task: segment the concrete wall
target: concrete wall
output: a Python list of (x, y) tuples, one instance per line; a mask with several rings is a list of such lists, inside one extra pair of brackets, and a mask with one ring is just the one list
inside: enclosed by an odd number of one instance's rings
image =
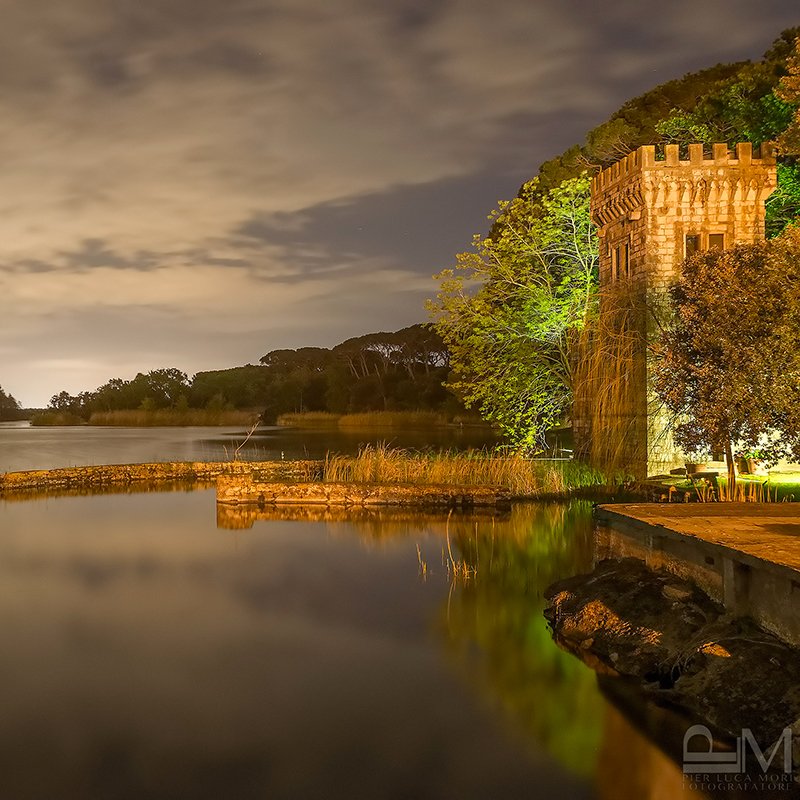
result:
[(595, 529), (594, 552), (595, 562), (632, 557), (642, 561), (653, 570), (663, 569), (695, 584), (734, 616), (749, 616), (764, 628), (790, 644), (800, 647), (800, 572), (785, 566), (754, 557), (717, 544), (681, 534), (663, 527), (640, 522), (630, 522), (601, 510)]

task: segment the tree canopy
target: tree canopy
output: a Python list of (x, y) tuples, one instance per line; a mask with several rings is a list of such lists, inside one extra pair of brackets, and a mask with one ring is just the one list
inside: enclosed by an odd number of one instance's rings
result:
[(800, 155), (800, 35), (795, 41), (794, 51), (787, 60), (786, 74), (782, 76), (775, 93), (779, 99), (794, 109), (792, 117), (789, 123), (778, 139), (778, 143), (783, 151), (795, 155)]
[(674, 323), (663, 335), (658, 350), (660, 358), (655, 368), (655, 390), (679, 422), (675, 429), (676, 442), (687, 451), (711, 451), (725, 449), (732, 470), (732, 448), (760, 449), (770, 462), (789, 456), (800, 460), (800, 351), (797, 346), (797, 332), (800, 328), (800, 228), (794, 226), (772, 241), (737, 246), (727, 251), (712, 250), (695, 254), (683, 263), (679, 281), (670, 292)]
[[(491, 225), (488, 237), (474, 237), (473, 250), (457, 255), (455, 268), (439, 273), (440, 289), (436, 300), (429, 303), (436, 327), (450, 350), (452, 371), (450, 385), (468, 405), (477, 406), (485, 417), (499, 423), (512, 442), (531, 449), (541, 441), (544, 429), (565, 417), (574, 392), (577, 332), (590, 320), (596, 297), (597, 240), (588, 214), (590, 173), (609, 164), (639, 146), (650, 145), (751, 141), (755, 144), (789, 135), (800, 114), (799, 58), (796, 43), (800, 28), (784, 30), (760, 61), (722, 64), (667, 82), (625, 103), (605, 122), (588, 132), (583, 145), (575, 145), (541, 165), (537, 176), (523, 185), (514, 200), (501, 203), (489, 217)], [(800, 165), (785, 149), (778, 166), (778, 189), (767, 202), (767, 236), (776, 236), (800, 215)]]
[(19, 419), (21, 414), (21, 410), (19, 404), (14, 397), (6, 393), (0, 386), (0, 421), (11, 421)]
[(542, 446), (545, 431), (568, 415), (573, 386), (570, 338), (584, 326), (595, 305), (598, 257), (595, 230), (589, 215), (589, 177), (584, 175), (566, 180), (541, 197), (537, 180), (531, 181), (514, 201), (501, 202), (489, 218), (493, 225), (490, 237), (474, 239), (473, 250), (458, 254), (456, 268), (439, 273), (440, 289), (437, 299), (428, 304), (435, 326), (450, 351), (452, 374), (450, 385), (469, 406), (477, 406), (484, 417), (499, 424), (512, 443), (530, 450)]
[(262, 357), (259, 364), (198, 373), (191, 378), (176, 368), (159, 369), (137, 374), (131, 381), (114, 377), (95, 390), (82, 392), (75, 396), (63, 390), (52, 397), (49, 408), (76, 422), (89, 419), (93, 413), (126, 410), (194, 409), (225, 410), (261, 410), (266, 420), (273, 420), (281, 413), (303, 411), (328, 411), (340, 413), (380, 410), (461, 410), (457, 403), (444, 387), (449, 360), (447, 350), (438, 334), (425, 325), (414, 325), (395, 332), (372, 333), (350, 339), (332, 348), (310, 347), (271, 350)]
[(800, 193), (800, 169), (796, 157), (800, 152), (800, 82), (796, 41), (800, 33), (800, 26), (783, 31), (760, 60), (717, 65), (662, 84), (626, 102), (604, 122), (588, 132), (583, 145), (575, 145), (542, 164), (538, 172), (537, 195), (543, 196), (566, 180), (577, 177), (583, 172), (605, 167), (642, 145), (673, 143), (679, 144), (750, 141), (756, 145), (775, 138), (782, 146), (779, 188), (768, 203), (768, 236), (776, 235), (795, 218), (799, 209), (794, 198)]

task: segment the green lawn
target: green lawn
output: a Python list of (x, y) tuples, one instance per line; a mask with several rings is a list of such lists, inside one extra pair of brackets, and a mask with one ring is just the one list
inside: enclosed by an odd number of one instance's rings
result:
[[(777, 472), (767, 475), (757, 475), (741, 474), (737, 476), (737, 486), (747, 500), (780, 502), (785, 501), (800, 501), (800, 472)], [(681, 501), (686, 492), (693, 494), (698, 490), (698, 484), (682, 477), (676, 477), (671, 480), (663, 479), (654, 484), (663, 489), (664, 493), (674, 501)], [(720, 473), (717, 480), (723, 492), (727, 484), (725, 473)], [(702, 494), (704, 488), (710, 491), (711, 487), (707, 482), (701, 482), (699, 487)]]

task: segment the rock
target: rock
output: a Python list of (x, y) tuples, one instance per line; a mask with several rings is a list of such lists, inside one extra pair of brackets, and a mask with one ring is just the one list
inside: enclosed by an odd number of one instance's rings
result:
[(617, 674), (638, 680), (642, 692), (727, 735), (735, 739), (745, 727), (751, 729), (762, 749), (777, 741), (785, 727), (800, 723), (800, 651), (760, 628), (749, 618), (732, 616), (699, 589), (665, 571), (652, 571), (635, 558), (600, 562), (591, 575), (575, 576), (550, 586), (544, 594), (549, 604), (545, 611), (557, 643), (602, 675)]
[(689, 585), (667, 584), (663, 586), (662, 591), (663, 596), (669, 600), (682, 602), (691, 598), (693, 591)]

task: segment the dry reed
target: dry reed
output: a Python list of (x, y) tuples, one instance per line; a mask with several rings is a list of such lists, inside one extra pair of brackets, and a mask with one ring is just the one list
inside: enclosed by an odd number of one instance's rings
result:
[[(780, 487), (777, 483), (771, 486), (768, 481), (761, 482), (749, 481), (737, 481), (732, 489), (724, 478), (713, 482), (704, 479), (693, 483), (691, 487), (699, 502), (742, 502), (765, 503), (790, 502), (795, 498), (792, 494), (781, 496)], [(688, 500), (691, 492), (687, 492), (684, 498)]]
[(172, 409), (161, 409), (159, 410), (122, 410), (92, 413), (88, 424), (95, 426), (145, 427), (212, 426), (252, 425), (259, 416), (259, 411), (195, 409), (182, 410)]
[(646, 356), (645, 317), (641, 293), (623, 283), (612, 289), (605, 286), (600, 301), (602, 312), (585, 327), (577, 344), (577, 363), (574, 371), (575, 395), (574, 418), (580, 442), (575, 443), (591, 463), (612, 471), (632, 462), (646, 458), (646, 454), (636, 452), (637, 447), (644, 447), (645, 433), (637, 429), (636, 420), (645, 418), (646, 409), (637, 407), (646, 385), (645, 360)]
[(328, 412), (299, 412), (295, 413), (285, 413), (278, 416), (277, 421), (277, 426), (307, 428), (328, 428), (337, 426), (341, 415)]
[(606, 485), (608, 481), (602, 472), (579, 462), (535, 460), (518, 454), (509, 455), (485, 451), (451, 452), (418, 452), (392, 448), (384, 444), (363, 446), (356, 456), (329, 454), (324, 463), (324, 480), (330, 482), (361, 483), (392, 483), (465, 486), (476, 485), (489, 485), (505, 488), (515, 497), (535, 497), (562, 496), (575, 489)]
[(405, 428), (441, 426), (447, 424), (447, 417), (440, 413), (432, 411), (370, 411), (368, 412), (347, 414), (340, 417), (338, 423), (340, 428), (392, 428), (401, 427)]
[(277, 420), (277, 425), (311, 429), (337, 427), (348, 429), (365, 429), (431, 427), (445, 425), (449, 422), (445, 415), (432, 411), (416, 410), (418, 411), (371, 411), (341, 415), (327, 412), (310, 412), (288, 413), (280, 415)]

